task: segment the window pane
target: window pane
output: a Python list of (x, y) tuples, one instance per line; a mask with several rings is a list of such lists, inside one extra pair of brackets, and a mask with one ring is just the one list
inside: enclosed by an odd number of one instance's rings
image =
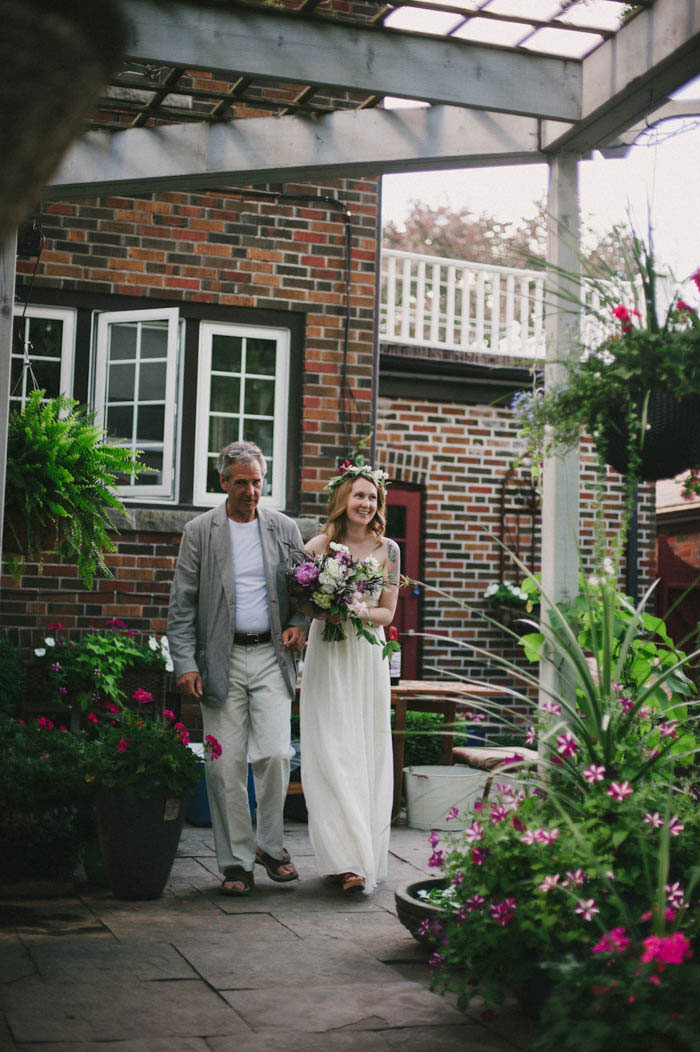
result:
[(161, 405), (140, 405), (138, 409), (137, 424), (137, 442), (146, 440), (155, 441), (162, 441), (164, 436), (165, 406)]
[(21, 318), (15, 317), (13, 323), (13, 354), (23, 355), (23, 346), (24, 336), (26, 329), (26, 321)]
[(10, 389), (13, 397), (21, 396), (21, 379), (23, 368), (23, 359), (12, 356), (11, 365), (11, 385)]
[(114, 364), (109, 368), (107, 402), (125, 401), (133, 401), (134, 397), (135, 373), (135, 364)]
[(30, 355), (61, 357), (63, 325), (62, 321), (54, 319), (30, 318), (29, 337), (32, 347)]
[(217, 334), (212, 337), (212, 370), (234, 373), (239, 373), (241, 369), (242, 341), (241, 337)]
[(158, 485), (162, 483), (163, 469), (163, 456), (162, 452), (154, 450), (148, 450), (141, 453), (140, 462), (146, 465), (151, 470), (145, 470), (139, 473), (136, 477), (135, 485)]
[(386, 520), (387, 524), (386, 529), (388, 535), (395, 539), (404, 538), (406, 534), (406, 507), (394, 505), (386, 508)]
[[(60, 361), (53, 361), (49, 359), (31, 359), (33, 373), (39, 387), (45, 389), (47, 398), (56, 397), (60, 392)], [(33, 385), (28, 381), (28, 392)]]
[(208, 459), (207, 480), (207, 484), (206, 491), (209, 493), (222, 493), (219, 477), (216, 465), (217, 461), (215, 456)]
[(131, 444), (133, 431), (133, 406), (109, 406), (107, 410), (106, 419), (106, 429), (109, 435), (125, 439)]
[(134, 359), (136, 356), (136, 349), (137, 327), (135, 323), (127, 324), (115, 323), (110, 326), (110, 359)]
[(223, 448), (239, 438), (239, 417), (231, 417), (211, 416), (209, 423), (209, 430), (208, 447), (209, 451), (219, 453)]
[(167, 358), (167, 352), (168, 328), (167, 322), (155, 322), (143, 323), (141, 327), (141, 347), (140, 352), (142, 358)]
[(139, 400), (143, 401), (152, 400), (161, 400), (165, 399), (166, 383), (166, 362), (145, 362), (141, 364), (139, 383)]
[(277, 345), (275, 341), (257, 338), (249, 338), (247, 342), (246, 367), (246, 373), (261, 374), (275, 376)]
[(211, 376), (211, 403), (210, 407), (212, 412), (223, 412), (231, 413), (239, 411), (240, 399), (240, 379), (235, 377)]
[(274, 380), (246, 379), (244, 405), (244, 413), (252, 415), (272, 416), (274, 412)]
[(271, 465), (270, 461), (273, 453), (273, 435), (274, 421), (251, 420), (246, 418), (244, 421), (244, 440), (256, 443), (261, 449), (268, 462), (268, 475), (271, 470)]

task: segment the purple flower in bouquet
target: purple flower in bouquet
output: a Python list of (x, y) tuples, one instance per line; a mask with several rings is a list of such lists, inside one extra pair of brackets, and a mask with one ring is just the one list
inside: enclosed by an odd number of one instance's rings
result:
[(306, 561), (296, 568), (294, 575), (298, 584), (304, 587), (314, 583), (318, 578), (320, 571), (319, 567), (312, 561)]

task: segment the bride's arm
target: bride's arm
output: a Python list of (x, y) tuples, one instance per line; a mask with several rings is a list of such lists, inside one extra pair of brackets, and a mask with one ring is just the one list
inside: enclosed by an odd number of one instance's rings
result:
[(384, 565), (385, 584), (383, 588), (378, 606), (369, 608), (365, 614), (361, 615), (363, 620), (370, 624), (379, 625), (386, 627), (392, 623), (396, 609), (400, 576), (400, 554), (398, 546), (393, 540), (386, 538), (387, 556)]

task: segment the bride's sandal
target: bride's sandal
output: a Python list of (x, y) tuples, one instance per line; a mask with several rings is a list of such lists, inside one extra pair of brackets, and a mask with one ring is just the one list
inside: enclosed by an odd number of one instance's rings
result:
[(365, 879), (361, 876), (352, 872), (348, 872), (340, 875), (341, 888), (345, 895), (352, 895), (363, 892), (365, 888)]

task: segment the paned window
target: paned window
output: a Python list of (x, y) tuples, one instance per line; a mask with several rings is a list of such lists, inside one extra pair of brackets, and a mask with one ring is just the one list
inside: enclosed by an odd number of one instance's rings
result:
[(141, 461), (147, 468), (137, 475), (118, 479), (121, 496), (141, 499), (145, 497), (172, 498), (174, 494), (177, 368), (179, 335), (178, 309), (169, 309), (103, 313), (98, 316), (94, 394), (96, 421), (106, 432), (109, 439), (141, 453)]
[(268, 468), (262, 499), (277, 507), (285, 507), (290, 337), (289, 330), (220, 323), (203, 322), (200, 326), (197, 420), (195, 451), (194, 504), (214, 505), (223, 498), (216, 467), (217, 455), (226, 445), (237, 440), (253, 441), (260, 446), (267, 460)]
[(19, 408), (25, 404), (27, 396), (35, 386), (45, 390), (47, 399), (71, 393), (75, 331), (75, 310), (58, 308), (27, 307), (26, 312), (20, 309), (13, 319), (13, 342), (11, 358), (10, 408)]

